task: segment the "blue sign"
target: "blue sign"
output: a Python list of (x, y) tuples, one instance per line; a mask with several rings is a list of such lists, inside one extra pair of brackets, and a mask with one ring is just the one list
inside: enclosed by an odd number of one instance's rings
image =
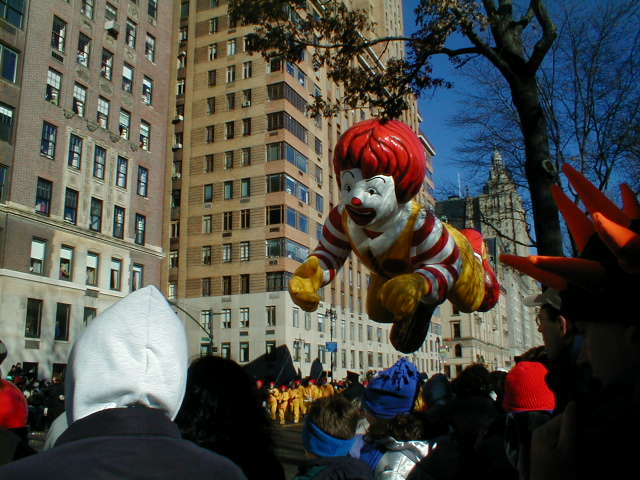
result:
[(332, 352), (337, 352), (337, 348), (338, 346), (337, 342), (326, 342), (326, 351), (329, 352), (334, 353)]

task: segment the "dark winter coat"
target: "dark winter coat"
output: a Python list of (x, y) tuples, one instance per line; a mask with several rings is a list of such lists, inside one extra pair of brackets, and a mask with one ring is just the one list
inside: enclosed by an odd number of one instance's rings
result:
[(373, 480), (373, 473), (364, 462), (354, 458), (343, 456), (337, 457), (327, 457), (308, 460), (299, 465), (298, 473), (293, 480)]
[(27, 480), (53, 477), (60, 480), (71, 479), (161, 479), (195, 479), (246, 480), (240, 469), (229, 460), (181, 438), (178, 428), (162, 411), (143, 407), (132, 407), (103, 410), (76, 421), (61, 435), (53, 449), (1, 467), (0, 476), (3, 480)]

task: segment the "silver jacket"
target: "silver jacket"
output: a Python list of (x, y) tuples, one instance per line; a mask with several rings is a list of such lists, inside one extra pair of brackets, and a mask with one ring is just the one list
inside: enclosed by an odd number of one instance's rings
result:
[(406, 479), (417, 463), (431, 452), (435, 445), (426, 441), (410, 441), (400, 442), (391, 437), (379, 442), (379, 445), (386, 450), (377, 465), (374, 474), (375, 480), (402, 480)]

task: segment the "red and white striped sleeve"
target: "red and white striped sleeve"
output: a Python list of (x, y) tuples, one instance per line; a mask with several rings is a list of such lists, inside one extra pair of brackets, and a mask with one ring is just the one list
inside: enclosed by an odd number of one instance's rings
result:
[(426, 215), (421, 217), (415, 224), (411, 250), (411, 263), (414, 267), (415, 272), (423, 276), (431, 286), (430, 293), (424, 300), (432, 304), (438, 304), (444, 301), (448, 293), (458, 278), (462, 267), (459, 248), (441, 221), (430, 211), (426, 211)]
[(322, 268), (329, 273), (325, 278), (325, 285), (333, 280), (337, 271), (344, 263), (351, 252), (351, 245), (342, 225), (342, 206), (338, 205), (332, 209), (324, 224), (319, 242), (312, 254), (319, 258)]

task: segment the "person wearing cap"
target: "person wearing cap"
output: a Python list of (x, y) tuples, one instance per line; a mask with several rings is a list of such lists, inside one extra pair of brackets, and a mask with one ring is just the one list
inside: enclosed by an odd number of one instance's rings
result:
[(347, 456), (355, 440), (356, 426), (360, 417), (358, 408), (345, 398), (339, 395), (319, 399), (312, 403), (308, 415), (305, 419), (302, 433), (303, 443), (307, 459), (300, 463), (294, 480), (373, 480), (373, 474), (366, 464), (360, 460)]
[(640, 287), (640, 203), (636, 194), (625, 184), (621, 185), (622, 208), (610, 201), (605, 194), (575, 169), (565, 164), (562, 169), (587, 212), (583, 211), (555, 185), (552, 190), (555, 201), (563, 216), (579, 253), (576, 257), (514, 256), (501, 256), (501, 261), (559, 291), (562, 300), (561, 313), (585, 336), (579, 360), (590, 365), (594, 377), (602, 384), (595, 396), (569, 403), (562, 413), (534, 431), (532, 439), (530, 476), (532, 480), (545, 480), (579, 478), (623, 478), (637, 470), (636, 458), (640, 425), (640, 321), (638, 302)]
[(301, 380), (295, 380), (293, 386), (289, 392), (289, 401), (292, 417), (293, 423), (297, 424), (300, 422), (303, 400), (303, 391), (301, 387)]
[(280, 388), (278, 399), (277, 411), (277, 415), (280, 425), (284, 425), (286, 422), (286, 418), (289, 408), (290, 394), (286, 385), (281, 385)]
[(367, 432), (363, 436), (358, 434), (350, 455), (364, 461), (374, 473), (375, 478), (405, 479), (421, 459), (430, 453), (432, 446), (429, 442), (417, 440), (422, 436), (422, 424), (417, 417), (411, 414), (418, 392), (420, 381), (420, 376), (416, 366), (403, 356), (392, 367), (379, 373), (371, 379), (364, 393), (363, 405), (369, 424)]
[(58, 479), (170, 479), (183, 478), (196, 479), (247, 480), (241, 470), (228, 459), (182, 438), (174, 420), (185, 394), (188, 360), (187, 338), (183, 322), (178, 318), (161, 293), (152, 285), (134, 292), (106, 309), (89, 324), (75, 342), (69, 357), (65, 384), (66, 413), (69, 427), (58, 437), (54, 448), (0, 467), (1, 480)]
[(270, 382), (268, 392), (267, 400), (268, 410), (272, 421), (276, 420), (278, 401), (279, 395), (280, 393), (277, 388), (275, 382)]

